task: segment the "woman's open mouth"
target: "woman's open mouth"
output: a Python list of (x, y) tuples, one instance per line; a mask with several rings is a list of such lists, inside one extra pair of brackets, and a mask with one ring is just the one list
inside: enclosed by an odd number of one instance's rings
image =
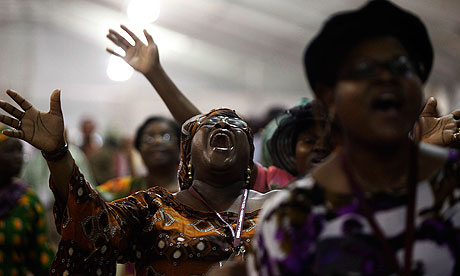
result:
[(212, 134), (210, 141), (210, 145), (214, 150), (223, 151), (229, 151), (233, 149), (233, 145), (232, 140), (228, 132), (228, 130), (219, 130), (219, 131)]
[(403, 100), (399, 97), (396, 95), (392, 93), (383, 93), (377, 97), (373, 100), (371, 105), (373, 109), (383, 112), (398, 112), (400, 111), (403, 104)]

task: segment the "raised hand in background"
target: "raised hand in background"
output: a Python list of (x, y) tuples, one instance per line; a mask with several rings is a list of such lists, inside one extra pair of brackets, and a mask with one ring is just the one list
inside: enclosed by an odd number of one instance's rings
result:
[(124, 25), (119, 26), (135, 41), (134, 45), (130, 44), (124, 37), (111, 28), (106, 36), (117, 46), (125, 51), (125, 56), (121, 55), (109, 48), (105, 49), (110, 53), (123, 59), (136, 70), (143, 74), (150, 82), (164, 102), (175, 119), (180, 125), (188, 119), (202, 112), (180, 91), (161, 66), (159, 59), (158, 49), (151, 35), (144, 29), (144, 34), (147, 40), (148, 44), (144, 44), (135, 34)]
[(419, 122), (415, 128), (414, 133), (416, 137), (420, 137), (422, 142), (443, 146), (450, 146), (460, 141), (460, 134), (458, 134), (460, 129), (460, 110), (456, 110), (444, 116), (439, 116), (437, 109), (437, 101), (434, 97), (430, 97), (427, 102), (419, 118)]
[(152, 36), (145, 30), (143, 31), (148, 43), (146, 46), (131, 30), (129, 30), (126, 26), (122, 25), (120, 27), (135, 41), (134, 46), (130, 43), (122, 36), (116, 31), (112, 29), (109, 29), (109, 33), (107, 34), (107, 38), (109, 39), (116, 45), (125, 51), (124, 57), (113, 50), (109, 48), (106, 49), (108, 52), (121, 58), (127, 62), (131, 66), (136, 70), (145, 75), (149, 74), (151, 72), (156, 68), (160, 66), (158, 50), (157, 46), (153, 40)]

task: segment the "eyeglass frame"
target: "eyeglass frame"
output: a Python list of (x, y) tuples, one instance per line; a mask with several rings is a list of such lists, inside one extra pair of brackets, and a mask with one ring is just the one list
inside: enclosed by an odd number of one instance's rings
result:
[[(209, 117), (205, 117), (199, 120), (198, 123), (198, 127), (200, 128), (203, 126), (208, 126), (212, 127), (219, 123), (219, 122), (223, 122), (231, 127), (241, 129), (245, 131), (249, 128), (248, 124), (245, 121), (235, 117), (233, 117), (222, 115), (216, 115)], [(211, 120), (213, 118), (218, 118), (219, 120), (220, 121), (206, 123), (207, 120)], [(236, 124), (228, 121), (231, 120), (237, 121), (243, 123), (241, 124)]]
[[(418, 74), (419, 71), (409, 57), (404, 55), (400, 55), (389, 60), (380, 62), (375, 60), (365, 60), (357, 63), (353, 65), (351, 70), (347, 70), (343, 73), (339, 73), (338, 79), (353, 79), (357, 80), (362, 79), (370, 79), (375, 78), (384, 70), (388, 71), (392, 76), (399, 77), (408, 76)], [(358, 72), (361, 65), (367, 65), (368, 72)], [(404, 59), (404, 63), (397, 63)], [(401, 68), (401, 65), (405, 65), (405, 68)], [(363, 69), (360, 70), (364, 71)]]

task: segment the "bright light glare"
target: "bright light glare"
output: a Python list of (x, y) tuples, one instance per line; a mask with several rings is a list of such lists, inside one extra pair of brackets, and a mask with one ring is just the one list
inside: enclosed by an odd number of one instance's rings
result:
[(131, 1), (127, 9), (127, 14), (129, 19), (137, 23), (141, 24), (145, 24), (153, 22), (158, 19), (160, 12), (160, 4), (159, 0), (131, 0)]
[(114, 81), (124, 81), (129, 80), (133, 73), (133, 68), (126, 63), (125, 61), (118, 57), (112, 55), (110, 57), (107, 69), (107, 74), (110, 79)]

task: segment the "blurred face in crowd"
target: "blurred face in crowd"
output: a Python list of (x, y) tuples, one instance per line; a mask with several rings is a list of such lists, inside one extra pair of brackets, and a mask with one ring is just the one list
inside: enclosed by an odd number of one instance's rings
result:
[(250, 153), (250, 145), (245, 131), (248, 127), (247, 123), (239, 118), (223, 115), (217, 115), (208, 118), (204, 118), (199, 124), (199, 129), (193, 138), (191, 150), (191, 158), (195, 171), (195, 176), (197, 179), (208, 174), (220, 174), (229, 176), (231, 178), (243, 179), (249, 163)]
[(95, 129), (95, 125), (93, 121), (89, 119), (85, 119), (81, 124), (81, 130), (84, 135), (87, 136), (91, 135), (94, 131)]
[(337, 118), (340, 123), (344, 136), (360, 142), (382, 145), (389, 145), (407, 139), (409, 133), (418, 117), (422, 103), (422, 83), (416, 72), (407, 52), (400, 42), (391, 36), (381, 36), (362, 41), (352, 48), (339, 69), (338, 80), (332, 90), (333, 94), (329, 101), (329, 110), (334, 111)]
[(0, 174), (3, 176), (11, 177), (15, 176), (19, 174), (22, 168), (23, 162), (23, 148), (20, 140), (16, 139), (12, 139), (11, 138), (0, 142)]
[(308, 172), (314, 167), (319, 164), (331, 153), (332, 147), (330, 140), (329, 134), (326, 129), (326, 123), (321, 121), (316, 121), (314, 125), (306, 129), (299, 133), (297, 140), (295, 155), (298, 175), (302, 175)]
[(141, 156), (144, 161), (145, 165), (149, 168), (168, 165), (177, 165), (179, 158), (179, 151), (178, 138), (174, 129), (165, 121), (155, 121), (146, 126), (141, 136), (141, 140), (139, 149)]

